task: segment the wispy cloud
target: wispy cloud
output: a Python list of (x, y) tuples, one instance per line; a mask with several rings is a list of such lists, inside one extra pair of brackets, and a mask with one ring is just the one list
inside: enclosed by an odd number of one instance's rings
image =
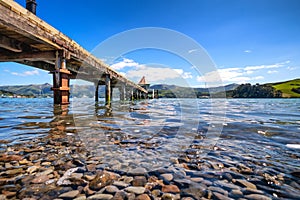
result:
[(252, 53), (252, 51), (250, 50), (244, 50), (245, 53)]
[(216, 83), (219, 81), (220, 77), (224, 84), (231, 83), (244, 83), (257, 80), (262, 80), (266, 77), (259, 75), (260, 76), (255, 76), (255, 74), (260, 73), (261, 70), (268, 70), (267, 73), (269, 74), (278, 73), (279, 71), (273, 69), (277, 69), (285, 66), (290, 63), (290, 61), (286, 61), (284, 62), (267, 65), (246, 66), (245, 68), (230, 68), (218, 69), (218, 70), (207, 73), (202, 76), (197, 76), (197, 81), (199, 82)]
[(168, 79), (172, 79), (181, 78), (185, 79), (190, 78), (192, 77), (191, 73), (187, 72), (185, 72), (181, 69), (177, 69), (157, 67), (149, 67), (144, 65), (134, 70), (131, 70), (126, 73), (126, 77), (131, 78), (139, 78), (143, 76), (145, 76), (149, 82), (153, 82), (164, 81)]
[(200, 49), (192, 49), (188, 51), (189, 54), (195, 52), (199, 50)]
[(112, 68), (116, 70), (120, 70), (126, 67), (138, 67), (140, 64), (131, 59), (123, 58), (124, 59), (120, 62), (116, 63), (110, 66), (112, 67)]
[(270, 74), (274, 74), (280, 72), (276, 70), (270, 70), (266, 73)]
[[(39, 75), (39, 71), (37, 70), (33, 70), (31, 71), (26, 71), (21, 73), (17, 72), (10, 72), (12, 75), (19, 76), (24, 76), (22, 77), (28, 76)], [(8, 72), (10, 71), (6, 71)]]
[(251, 71), (255, 70), (266, 69), (279, 68), (285, 66), (285, 64), (287, 64), (291, 62), (289, 61), (284, 61), (286, 62), (277, 63), (269, 65), (260, 65), (250, 66), (246, 66), (244, 69), (247, 71)]

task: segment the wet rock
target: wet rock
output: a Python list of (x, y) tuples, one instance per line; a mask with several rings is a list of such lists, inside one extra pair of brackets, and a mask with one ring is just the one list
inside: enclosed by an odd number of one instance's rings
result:
[(240, 179), (234, 179), (233, 182), (235, 181), (241, 185), (251, 189), (257, 189), (255, 185), (252, 183), (248, 181)]
[(162, 192), (160, 190), (156, 189), (152, 191), (151, 194), (155, 197), (156, 197), (160, 196)]
[(228, 196), (228, 191), (225, 190), (219, 187), (210, 186), (209, 188), (208, 186), (208, 189), (214, 192), (217, 192), (224, 195)]
[(253, 200), (272, 200), (272, 199), (266, 196), (259, 194), (252, 194), (244, 196), (248, 199)]
[(79, 197), (72, 199), (75, 200), (86, 200), (86, 196), (84, 194), (83, 196), (79, 196)]
[(128, 184), (132, 182), (134, 178), (129, 176), (125, 176), (124, 178), (123, 176), (123, 180), (125, 183), (129, 183)]
[(164, 193), (161, 198), (163, 200), (175, 200), (176, 199), (174, 194), (166, 193)]
[(78, 170), (78, 168), (70, 168), (72, 169), (68, 169), (61, 178), (57, 181), (57, 185), (59, 186), (66, 185), (70, 185), (71, 183), (71, 181), (67, 179), (69, 179), (71, 175), (72, 174)]
[(119, 190), (116, 186), (110, 185), (105, 187), (105, 191), (108, 193), (113, 194), (117, 193)]
[(128, 172), (129, 175), (134, 176), (141, 176), (146, 174), (147, 172), (145, 168), (143, 168), (139, 167), (141, 168), (136, 168), (131, 170), (131, 171)]
[(118, 187), (119, 188), (125, 188), (129, 186), (129, 184), (122, 181), (114, 181), (113, 184), (114, 185)]
[(168, 181), (172, 181), (173, 179), (173, 175), (170, 173), (165, 173), (167, 174), (162, 174), (161, 176), (164, 180)]
[(162, 192), (167, 193), (179, 193), (180, 192), (179, 188), (175, 185), (166, 185), (162, 186)]
[(147, 180), (145, 176), (135, 176), (132, 182), (132, 185), (135, 186), (145, 186), (145, 185), (147, 182)]
[(143, 187), (137, 187), (132, 186), (125, 188), (125, 191), (128, 192), (138, 194), (143, 194), (145, 192), (145, 188)]
[(98, 171), (95, 178), (89, 183), (89, 187), (93, 190), (98, 190), (112, 183), (113, 183), (113, 181), (110, 177), (110, 174), (109, 173), (105, 173), (102, 171)]
[(229, 195), (229, 196), (234, 198), (238, 198), (243, 196), (243, 192), (239, 190), (232, 190)]
[(223, 181), (217, 180), (219, 181), (216, 181), (213, 183), (224, 188), (227, 190), (237, 189), (238, 190), (241, 188), (233, 184)]
[(113, 198), (113, 195), (109, 194), (97, 194), (90, 196), (86, 199), (89, 200), (109, 200)]
[(229, 197), (224, 195), (217, 192), (213, 192), (213, 194), (215, 198), (215, 199), (222, 200), (233, 200), (235, 199), (229, 198)]
[(52, 173), (55, 171), (52, 169), (48, 169), (42, 172), (37, 173), (36, 176), (47, 175)]
[(5, 171), (5, 174), (10, 175), (14, 175), (19, 174), (23, 172), (23, 169), (21, 168), (16, 168), (18, 169), (14, 169)]
[(245, 189), (242, 189), (243, 194), (247, 195), (248, 194), (254, 194), (252, 193), (259, 194), (264, 194), (264, 192), (260, 190), (248, 188), (243, 188)]
[(59, 194), (59, 198), (72, 198), (76, 197), (79, 193), (79, 191), (78, 190), (74, 190), (72, 191), (71, 191), (64, 193), (60, 195)]
[(7, 199), (5, 195), (0, 194), (0, 200), (7, 200)]
[(51, 164), (51, 162), (44, 162), (40, 164), (43, 166), (50, 166)]
[(142, 194), (138, 196), (134, 199), (137, 200), (151, 200), (151, 198), (146, 194)]
[(42, 175), (35, 177), (31, 182), (31, 183), (36, 184), (44, 183), (49, 180), (49, 177), (46, 175)]
[(0, 155), (0, 160), (3, 162), (18, 161), (22, 160), (24, 158), (22, 156), (16, 155), (7, 155), (3, 154), (5, 155)]
[(126, 199), (126, 193), (123, 191), (120, 191), (116, 192), (113, 198), (113, 200), (122, 200)]

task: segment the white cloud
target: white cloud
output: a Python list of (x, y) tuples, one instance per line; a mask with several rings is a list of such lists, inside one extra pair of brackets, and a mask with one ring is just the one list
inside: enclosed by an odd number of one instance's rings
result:
[(263, 69), (270, 69), (283, 67), (284, 65), (289, 63), (291, 61), (285, 61), (287, 62), (278, 63), (270, 65), (262, 65), (250, 66), (246, 66), (244, 69), (244, 70), (249, 71), (251, 71)]
[(145, 76), (149, 82), (162, 81), (169, 79), (181, 78), (188, 77), (188, 78), (192, 75), (188, 73), (190, 72), (185, 72), (181, 69), (163, 68), (150, 67), (142, 66), (144, 67), (140, 67), (135, 70), (131, 70), (126, 73), (126, 77), (131, 78), (139, 78), (143, 76)]
[(270, 70), (266, 73), (271, 74), (278, 73), (278, 71), (276, 70)]
[(39, 75), (39, 71), (38, 70), (34, 70), (32, 71), (26, 71), (22, 73), (16, 72), (11, 72), (12, 75), (19, 76), (24, 76), (22, 77), (27, 76)]
[(199, 50), (200, 49), (192, 49), (188, 51), (189, 54), (195, 52)]
[(292, 71), (297, 69), (297, 67), (292, 67), (290, 66), (286, 68), (287, 70)]
[(250, 50), (246, 50), (243, 52), (247, 53), (251, 53), (253, 51)]
[[(232, 82), (239, 83), (243, 83), (250, 80), (250, 78), (246, 76), (244, 76), (243, 70), (239, 68), (226, 68), (224, 69), (218, 69), (218, 70), (207, 73), (203, 76), (197, 76), (197, 81), (200, 82), (216, 83), (216, 84), (221, 81), (225, 82)], [(220, 79), (221, 77), (221, 80)]]
[(185, 72), (181, 69), (173, 69), (184, 79), (189, 79), (193, 78), (192, 73), (190, 72)]
[(123, 58), (123, 61), (116, 63), (110, 66), (112, 67), (112, 68), (116, 70), (120, 70), (126, 67), (138, 67), (139, 65), (139, 63), (138, 63), (133, 60), (125, 58)]

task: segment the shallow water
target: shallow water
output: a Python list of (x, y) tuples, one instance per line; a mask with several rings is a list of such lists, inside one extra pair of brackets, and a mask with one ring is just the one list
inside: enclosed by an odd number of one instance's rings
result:
[[(257, 184), (260, 190), (266, 191), (272, 195), (276, 190), (280, 190), (292, 193), (300, 189), (291, 185), (298, 179), (292, 174), (300, 171), (300, 134), (300, 99), (217, 99), (212, 101), (208, 99), (169, 99), (147, 100), (133, 103), (125, 102), (113, 102), (110, 108), (100, 103), (95, 105), (92, 99), (73, 99), (72, 104), (64, 107), (56, 107), (52, 105), (52, 99), (0, 99), (0, 134), (1, 148), (21, 143), (52, 133), (62, 132), (67, 133), (76, 133), (85, 144), (90, 152), (102, 159), (103, 168), (108, 169), (127, 172), (133, 169), (143, 167), (149, 172), (164, 167), (174, 170), (174, 173), (180, 173), (180, 166), (174, 160), (178, 159), (180, 164), (185, 164), (190, 171), (189, 177), (204, 176), (204, 174), (225, 172), (225, 169), (238, 170), (240, 176)], [(262, 182), (259, 177), (263, 177), (267, 182)], [(273, 178), (283, 176), (284, 180)], [(224, 166), (218, 168), (215, 164)]]

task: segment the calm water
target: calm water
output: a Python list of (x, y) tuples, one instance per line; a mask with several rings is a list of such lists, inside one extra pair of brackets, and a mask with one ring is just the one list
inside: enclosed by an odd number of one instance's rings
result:
[(233, 99), (225, 100), (219, 99), (212, 102), (208, 99), (165, 99), (141, 101), (134, 104), (114, 102), (110, 108), (106, 107), (101, 104), (95, 106), (92, 99), (74, 99), (71, 105), (64, 107), (54, 107), (51, 99), (0, 99), (0, 148), (5, 148), (10, 145), (25, 142), (34, 138), (43, 137), (50, 133), (65, 132), (69, 134), (77, 134), (92, 153), (102, 158), (103, 167), (126, 171), (139, 166), (150, 170), (166, 166), (174, 167), (173, 160), (186, 156), (190, 167), (194, 165), (199, 169), (205, 169), (205, 163), (220, 162), (227, 167), (244, 165), (269, 174), (285, 174), (288, 178), (290, 173), (300, 170), (300, 99)]

